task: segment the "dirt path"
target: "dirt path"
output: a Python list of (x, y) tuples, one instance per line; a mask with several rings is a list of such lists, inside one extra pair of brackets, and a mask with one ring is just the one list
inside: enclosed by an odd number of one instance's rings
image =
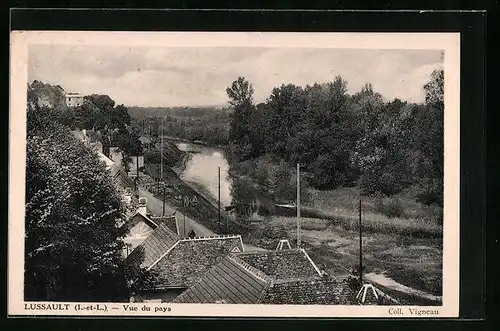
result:
[[(165, 204), (165, 214), (170, 215), (176, 212), (176, 217), (178, 221), (180, 235), (186, 235), (192, 230), (194, 230), (197, 236), (214, 236), (218, 234), (214, 232), (197, 222), (193, 219), (185, 215), (181, 211), (174, 209), (176, 208), (167, 202)], [(139, 188), (139, 196), (147, 198), (147, 207), (153, 214), (160, 215), (162, 214), (163, 202), (155, 197), (152, 193), (142, 188)], [(254, 251), (265, 250), (262, 248), (258, 247), (248, 244), (244, 243), (244, 251)]]
[(374, 283), (379, 284), (384, 287), (400, 292), (434, 301), (441, 301), (443, 297), (430, 294), (423, 291), (412, 288), (399, 283), (388, 277), (382, 274), (374, 273), (367, 273), (364, 277), (368, 280)]
[[(216, 235), (216, 233), (205, 227), (175, 208), (175, 207), (167, 202), (165, 204), (165, 214), (170, 215), (176, 212), (176, 217), (178, 221), (180, 234), (183, 235), (183, 234), (187, 235), (189, 231), (194, 230), (197, 236), (212, 236)], [(162, 215), (163, 202), (155, 197), (152, 193), (142, 188), (139, 188), (139, 196), (147, 198), (147, 206), (150, 211), (154, 214), (158, 215)], [(184, 218), (185, 220), (185, 228), (184, 225)]]

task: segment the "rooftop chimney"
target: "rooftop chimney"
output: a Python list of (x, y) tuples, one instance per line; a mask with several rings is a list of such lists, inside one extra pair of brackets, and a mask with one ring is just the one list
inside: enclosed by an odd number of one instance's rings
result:
[(284, 239), (280, 240), (276, 248), (276, 250), (280, 250), (287, 249), (285, 246), (288, 246), (288, 249), (292, 249), (291, 248), (291, 246), (288, 240), (287, 239)]

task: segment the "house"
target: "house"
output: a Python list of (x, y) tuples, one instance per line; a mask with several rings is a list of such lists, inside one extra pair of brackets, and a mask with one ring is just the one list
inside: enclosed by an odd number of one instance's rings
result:
[(222, 301), (226, 303), (247, 304), (261, 304), (265, 294), (276, 289), (275, 284), (281, 282), (300, 279), (315, 280), (322, 280), (322, 273), (303, 249), (283, 249), (271, 251), (233, 252), (217, 265), (208, 271), (200, 281), (176, 298), (173, 302), (180, 303), (215, 303), (215, 301)]
[(261, 271), (249, 265), (234, 255), (227, 255), (222, 261), (207, 272), (200, 281), (173, 300), (173, 303), (217, 303), (240, 304), (255, 304), (259, 303), (260, 299), (272, 278)]
[[(128, 176), (131, 177), (136, 177), (137, 175), (137, 171), (138, 167), (140, 169), (144, 167), (144, 158), (143, 154), (138, 156), (130, 156), (131, 160), (128, 164)], [(117, 165), (119, 166), (123, 166), (122, 161), (122, 154), (119, 148), (117, 147), (110, 147), (109, 152), (110, 157), (113, 162)]]
[[(163, 227), (158, 227), (152, 234), (127, 257), (126, 261), (130, 271), (129, 277), (133, 280), (137, 293), (135, 300), (161, 300), (165, 302), (170, 302), (184, 291), (198, 282), (210, 268), (216, 265), (232, 252), (243, 252), (243, 243), (240, 235), (230, 235), (206, 237), (200, 237), (180, 239), (173, 241), (172, 232)], [(139, 277), (141, 269), (146, 272), (146, 276)], [(156, 237), (165, 239), (156, 241)]]
[[(156, 246), (160, 246), (164, 244), (162, 241), (172, 237), (175, 243), (179, 238), (179, 230), (176, 218), (175, 216), (161, 217), (149, 215), (146, 206), (147, 202), (145, 198), (139, 198), (136, 212), (129, 216), (127, 221), (123, 224), (119, 225), (128, 229), (128, 235), (123, 239), (127, 246), (124, 254), (126, 258), (133, 253), (136, 247), (137, 247), (144, 243), (147, 247), (146, 251), (158, 249)], [(167, 230), (172, 233), (166, 233)]]
[(110, 173), (111, 176), (120, 187), (124, 189), (131, 189), (135, 187), (134, 181), (130, 178), (122, 168), (112, 160), (104, 155), (103, 153), (97, 152), (99, 159), (104, 163), (106, 168)]
[(322, 277), (322, 273), (304, 249), (300, 248), (296, 248), (292, 249), (288, 249), (269, 251), (258, 251), (246, 252), (238, 254), (238, 258), (239, 258), (247, 263), (251, 266), (261, 271), (275, 279), (301, 278), (314, 277)]
[(385, 304), (395, 304), (394, 300), (388, 300), (380, 290), (366, 285), (359, 289), (359, 284), (347, 278), (341, 280), (328, 276), (318, 269), (305, 250), (299, 249), (282, 249), (274, 251), (263, 251), (232, 253), (204, 274), (201, 280), (174, 299), (172, 303), (216, 303), (239, 304), (256, 304), (337, 305), (381, 304), (380, 298), (386, 298)]
[(83, 105), (84, 95), (79, 93), (75, 93), (69, 92), (71, 93), (67, 93), (65, 96), (66, 105), (69, 107), (75, 107)]

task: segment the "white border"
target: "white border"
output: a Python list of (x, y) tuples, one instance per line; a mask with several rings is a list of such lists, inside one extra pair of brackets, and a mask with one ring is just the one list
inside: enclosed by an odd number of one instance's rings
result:
[[(9, 190), (8, 275), (8, 315), (31, 315), (144, 316), (226, 316), (251, 317), (459, 317), (459, 190), (460, 124), (459, 119), (460, 33), (310, 33), (182, 32), (93, 32), (38, 31), (13, 31), (11, 35), (11, 55), (10, 124), (9, 128), (10, 144)], [(122, 304), (105, 304), (106, 310), (75, 311), (76, 303), (69, 304), (69, 310), (26, 310), (23, 298), (24, 248), (25, 176), (26, 118), (27, 52), (29, 44), (116, 45), (183, 47), (289, 47), (375, 49), (439, 49), (445, 51), (444, 63), (445, 81), (445, 126), (444, 135), (445, 145), (443, 269), (443, 305), (439, 307), (401, 307), (402, 316), (394, 314), (396, 307), (378, 306), (236, 305), (150, 304), (129, 304), (140, 308), (134, 312), (124, 311)], [(411, 308), (422, 310), (430, 309), (436, 311), (438, 315), (417, 315), (409, 313)], [(165, 312), (155, 311), (155, 307), (171, 307)], [(152, 308), (150, 312), (141, 310), (144, 305)]]

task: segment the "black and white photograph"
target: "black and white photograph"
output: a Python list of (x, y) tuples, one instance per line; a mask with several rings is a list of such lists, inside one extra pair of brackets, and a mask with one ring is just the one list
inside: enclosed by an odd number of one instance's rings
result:
[(110, 42), (91, 36), (70, 41), (72, 32), (62, 32), (59, 40), (50, 35), (44, 43), (35, 35), (25, 49), (24, 83), (17, 86), (25, 112), (18, 134), (26, 143), (18, 170), (24, 173), (24, 187), (20, 186), (22, 206), (17, 256), (23, 261), (17, 282), (25, 311), (62, 303), (102, 303), (96, 309), (112, 310), (105, 304), (117, 304), (128, 314), (145, 305), (158, 305), (174, 312), (185, 304), (219, 304), (218, 316), (231, 307), (268, 307), (393, 306), (387, 314), (413, 317), (438, 315), (448, 295), (458, 297), (444, 286), (449, 281), (457, 283), (458, 275), (446, 276), (446, 260), (454, 268), (457, 243), (446, 246), (444, 238), (449, 231), (451, 243), (458, 239), (458, 212), (453, 210), (455, 192), (446, 189), (445, 177), (454, 181), (456, 176), (445, 168), (458, 158), (446, 162), (445, 140), (456, 150), (459, 140), (445, 138), (446, 121), (455, 126), (459, 106), (448, 108), (448, 77), (446, 59), (456, 55), (433, 43), (427, 48), (410, 46), (412, 36), (400, 37), (408, 43), (376, 44), (380, 37), (361, 47), (348, 37), (336, 48), (334, 43), (307, 43), (307, 36), (279, 45), (279, 36), (256, 34), (245, 42), (246, 33), (234, 33), (241, 43), (211, 42), (208, 34), (178, 42), (153, 42), (155, 33), (126, 42), (103, 32)]

